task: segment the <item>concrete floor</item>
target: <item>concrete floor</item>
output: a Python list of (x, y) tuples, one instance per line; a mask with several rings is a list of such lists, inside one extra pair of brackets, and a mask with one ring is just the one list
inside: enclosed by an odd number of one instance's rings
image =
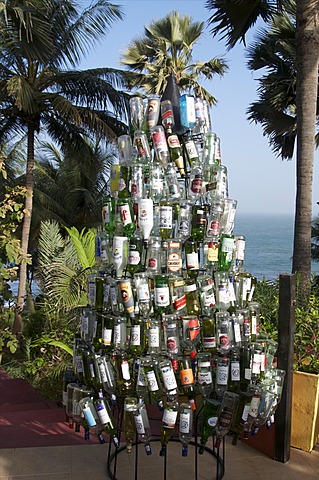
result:
[[(109, 477), (107, 473), (106, 464), (109, 449), (108, 444), (89, 445), (4, 449), (0, 450), (0, 480), (107, 480)], [(273, 460), (242, 442), (238, 442), (237, 446), (231, 445), (231, 439), (226, 437), (224, 480), (319, 480), (319, 445), (310, 453), (291, 448), (291, 459), (285, 464)], [(181, 443), (170, 442), (168, 447), (167, 462), (167, 480), (194, 480), (195, 447), (189, 447), (188, 457), (183, 458), (181, 454)], [(146, 456), (143, 445), (139, 445), (138, 480), (164, 480), (164, 459), (159, 456), (159, 442), (152, 442), (153, 455)], [(116, 480), (134, 480), (135, 453), (133, 448), (133, 453), (127, 454), (125, 450), (117, 457), (116, 474)], [(216, 480), (216, 459), (206, 451), (203, 456), (198, 456), (198, 475), (197, 480)]]

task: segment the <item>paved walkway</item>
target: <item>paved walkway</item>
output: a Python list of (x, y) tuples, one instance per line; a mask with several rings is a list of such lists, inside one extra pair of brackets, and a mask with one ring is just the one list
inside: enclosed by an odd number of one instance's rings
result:
[[(24, 380), (11, 379), (0, 371), (0, 480), (107, 480), (109, 477), (106, 469), (109, 444), (99, 444), (96, 438), (92, 437), (90, 441), (85, 441), (82, 434), (68, 428), (63, 410), (43, 401)], [(292, 448), (290, 461), (284, 464), (273, 460), (243, 441), (236, 446), (231, 445), (231, 439), (226, 437), (224, 480), (319, 480), (319, 444), (310, 454)], [(214, 480), (216, 476), (216, 459), (207, 452), (202, 456), (198, 456), (198, 478), (194, 476), (196, 452), (194, 447), (190, 447), (188, 457), (183, 458), (181, 454), (181, 443), (170, 442), (168, 446), (166, 480)], [(159, 442), (152, 442), (152, 456), (146, 456), (143, 445), (138, 446), (139, 458), (137, 476), (137, 480), (165, 480), (164, 471), (164, 459), (159, 456)], [(114, 479), (121, 480), (135, 480), (135, 448), (132, 453), (128, 454), (124, 450), (117, 458), (115, 475), (112, 469)]]

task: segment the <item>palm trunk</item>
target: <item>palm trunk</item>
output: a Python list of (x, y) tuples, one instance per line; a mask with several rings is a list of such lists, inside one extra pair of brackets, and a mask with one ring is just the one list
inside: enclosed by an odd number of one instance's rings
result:
[(13, 326), (13, 331), (18, 335), (20, 335), (22, 331), (22, 327), (23, 323), (21, 314), (24, 306), (26, 293), (27, 267), (28, 250), (32, 215), (33, 201), (33, 181), (34, 159), (34, 143), (35, 131), (33, 126), (29, 126), (28, 131), (27, 159), (26, 178), (26, 187), (27, 193), (25, 201), (25, 213), (22, 226), (21, 246), (22, 256), (22, 261), (19, 270), (19, 280), (18, 295), (15, 314), (15, 318)]
[(293, 260), (292, 271), (300, 273), (300, 287), (301, 299), (306, 300), (310, 288), (311, 268), (311, 233), (312, 211), (312, 194), (315, 138), (316, 115), (318, 88), (319, 44), (319, 26), (318, 22), (319, 0), (298, 0), (297, 5), (297, 23), (296, 38), (297, 46), (296, 50), (297, 80), (296, 102), (297, 106), (297, 132), (296, 201)]

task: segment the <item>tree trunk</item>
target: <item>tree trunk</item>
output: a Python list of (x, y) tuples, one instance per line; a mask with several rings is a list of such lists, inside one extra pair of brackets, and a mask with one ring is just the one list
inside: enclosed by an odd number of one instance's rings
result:
[(20, 335), (22, 331), (22, 311), (24, 306), (26, 293), (27, 269), (28, 250), (31, 224), (33, 201), (33, 182), (34, 160), (34, 143), (35, 131), (33, 126), (29, 126), (28, 131), (27, 159), (26, 176), (26, 186), (27, 194), (25, 200), (25, 213), (22, 226), (21, 248), (22, 254), (22, 261), (19, 268), (19, 280), (18, 295), (13, 328), (14, 333)]
[(319, 42), (319, 0), (297, 0), (297, 7), (296, 51), (297, 83), (296, 101), (297, 109), (297, 141), (296, 190), (295, 220), (293, 262), (292, 273), (299, 273), (299, 285), (300, 299), (306, 300), (310, 289), (311, 267), (311, 233), (312, 211), (312, 194), (315, 138), (316, 115), (318, 88)]

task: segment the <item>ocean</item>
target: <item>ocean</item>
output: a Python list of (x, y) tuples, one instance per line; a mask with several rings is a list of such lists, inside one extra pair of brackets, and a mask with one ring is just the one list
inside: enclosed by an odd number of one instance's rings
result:
[[(293, 239), (294, 219), (292, 215), (274, 214), (243, 214), (238, 211), (235, 217), (235, 221), (233, 233), (237, 235), (241, 235), (245, 236), (246, 244), (244, 266), (245, 270), (255, 276), (260, 280), (264, 277), (267, 280), (272, 280), (278, 277), (279, 273), (291, 273), (293, 248)], [(319, 274), (319, 263), (312, 263), (312, 272)]]

